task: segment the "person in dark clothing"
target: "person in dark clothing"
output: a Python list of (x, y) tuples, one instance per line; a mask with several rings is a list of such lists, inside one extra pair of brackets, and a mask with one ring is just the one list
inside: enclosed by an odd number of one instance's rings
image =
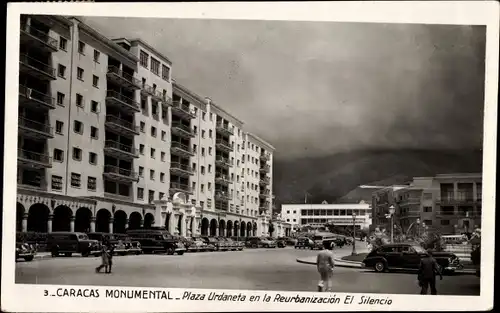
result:
[(109, 265), (109, 259), (107, 251), (108, 249), (108, 244), (106, 241), (102, 243), (101, 248), (101, 252), (100, 250), (101, 256), (101, 265), (99, 265), (95, 270), (98, 274), (102, 268), (105, 268), (105, 271), (106, 273)]
[(419, 268), (418, 273), (418, 279), (421, 290), (420, 294), (427, 294), (428, 288), (430, 287), (432, 295), (437, 295), (436, 282), (436, 275), (440, 275), (440, 280), (442, 280), (442, 275), (440, 267), (437, 262), (428, 251), (427, 256), (421, 259)]
[(113, 244), (110, 244), (107, 252), (108, 256), (108, 266), (106, 266), (105, 272), (107, 273), (111, 273), (112, 265), (113, 264), (112, 260), (114, 252), (114, 248), (115, 248)]

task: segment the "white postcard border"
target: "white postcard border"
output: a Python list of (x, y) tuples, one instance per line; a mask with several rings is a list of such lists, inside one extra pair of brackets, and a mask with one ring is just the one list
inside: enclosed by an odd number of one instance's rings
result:
[[(496, 158), (498, 65), (499, 19), (497, 2), (460, 1), (455, 2), (362, 2), (228, 3), (112, 3), (8, 3), (6, 54), (6, 90), (5, 108), (13, 108), (5, 111), (5, 140), (4, 151), (17, 151), (17, 106), (11, 104), (17, 103), (17, 86), (18, 70), (20, 13), (107, 16), (238, 19), (331, 21), (344, 22), (417, 23), (487, 25), (484, 132), (483, 159), (483, 207), (482, 240), (485, 247), (481, 253), (481, 295), (476, 297), (458, 296), (425, 297), (425, 301), (418, 295), (373, 294), (378, 298), (389, 298), (393, 301), (391, 306), (375, 306), (312, 304), (264, 302), (228, 302), (144, 300), (115, 300), (102, 297), (92, 300), (71, 298), (43, 297), (44, 289), (70, 288), (71, 286), (52, 286), (15, 284), (14, 248), (15, 244), (15, 211), (9, 208), (16, 207), (16, 157), (14, 153), (4, 153), (4, 184), (2, 288), (2, 309), (6, 311), (27, 312), (51, 312), (86, 311), (100, 312), (113, 311), (133, 312), (138, 311), (230, 311), (257, 310), (281, 311), (330, 310), (341, 311), (364, 310), (468, 310), (488, 309), (493, 307), (494, 252), (495, 224)], [(305, 292), (274, 292), (239, 290), (226, 290), (225, 293), (260, 294), (295, 296), (325, 296), (321, 293)], [(91, 288), (125, 290), (130, 289), (141, 290), (145, 288), (104, 287), (87, 286)], [(165, 289), (177, 294), (181, 289)], [(348, 294), (335, 293), (342, 298)], [(148, 290), (156, 290), (159, 288), (146, 288)], [(357, 293), (356, 297), (367, 295)], [(85, 286), (73, 286), (80, 289)]]

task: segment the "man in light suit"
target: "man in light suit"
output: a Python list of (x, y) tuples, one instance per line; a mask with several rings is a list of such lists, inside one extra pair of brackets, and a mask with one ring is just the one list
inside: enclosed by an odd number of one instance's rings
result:
[(318, 284), (318, 291), (322, 292), (326, 290), (327, 291), (331, 291), (332, 285), (332, 278), (334, 266), (335, 266), (334, 261), (334, 256), (331, 250), (333, 249), (334, 243), (332, 242), (324, 242), (323, 245), (323, 250), (320, 251), (317, 256), (317, 269), (320, 275), (320, 280)]

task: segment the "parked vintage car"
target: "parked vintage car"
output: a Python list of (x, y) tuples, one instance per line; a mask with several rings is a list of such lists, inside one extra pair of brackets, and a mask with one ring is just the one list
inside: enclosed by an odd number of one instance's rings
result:
[[(416, 243), (396, 243), (383, 245), (369, 253), (363, 261), (363, 266), (374, 268), (375, 271), (380, 272), (384, 272), (390, 270), (418, 270), (421, 258), (428, 255), (430, 253)], [(431, 252), (432, 256), (434, 257), (444, 273), (449, 272), (454, 272), (455, 270), (463, 268), (458, 257), (454, 253), (446, 252)]]
[(299, 239), (295, 238), (287, 237), (286, 240), (286, 244), (289, 246), (295, 246), (298, 240)]
[(200, 237), (190, 237), (191, 241), (191, 250), (194, 251), (202, 252), (209, 251), (213, 251), (215, 250), (215, 246), (212, 244), (207, 244), (207, 242)]
[(183, 243), (172, 235), (163, 227), (152, 227), (150, 228), (144, 228), (129, 230), (126, 232), (130, 237), (133, 241), (137, 241), (139, 242), (144, 253), (166, 253), (170, 255), (176, 254), (183, 255), (186, 249)]
[(36, 250), (34, 246), (25, 242), (16, 242), (16, 258), (15, 256), (16, 261), (19, 259), (23, 259), (26, 261), (32, 261), (36, 255)]
[(314, 249), (314, 247), (315, 245), (313, 240), (307, 237), (299, 237), (294, 247), (296, 248), (294, 249)]
[(108, 233), (102, 232), (89, 232), (91, 233), (87, 233), (88, 237), (93, 240), (97, 240), (101, 245), (105, 243), (106, 242), (108, 242), (114, 246), (114, 254), (119, 255), (125, 255), (127, 254), (127, 250), (124, 244), (119, 244), (119, 243), (115, 235), (115, 234)]
[(237, 251), (242, 251), (244, 248), (244, 242), (240, 241), (241, 242), (235, 241), (231, 238), (226, 238), (227, 241), (230, 242), (234, 249), (232, 250)]
[(266, 237), (248, 237), (246, 241), (246, 247), (255, 248), (275, 248), (277, 243), (273, 240), (271, 240)]
[(218, 239), (224, 242), (226, 247), (228, 251), (237, 251), (239, 245), (235, 242), (229, 238), (223, 237), (218, 237)]
[(143, 253), (140, 242), (136, 240), (134, 241), (126, 234), (114, 234), (115, 237), (117, 241), (117, 245), (120, 246), (123, 244), (126, 252), (126, 254), (133, 254), (138, 255)]
[(85, 257), (92, 255), (96, 256), (100, 255), (100, 245), (99, 241), (90, 239), (85, 233), (73, 232), (53, 232), (48, 234), (47, 239), (47, 248), (49, 252), (50, 250), (52, 256), (56, 257), (62, 254), (68, 257), (75, 253), (80, 254)]
[(285, 248), (287, 244), (286, 239), (285, 237), (278, 237), (276, 240), (276, 244), (278, 248)]
[(203, 236), (201, 237), (200, 237), (205, 243), (209, 245), (212, 245), (216, 248), (213, 250), (218, 251), (222, 251), (225, 249), (226, 249), (224, 242), (223, 242), (219, 240), (214, 237)]
[(244, 249), (246, 243), (246, 239), (245, 237), (233, 236), (229, 238), (238, 245), (238, 250), (240, 251)]

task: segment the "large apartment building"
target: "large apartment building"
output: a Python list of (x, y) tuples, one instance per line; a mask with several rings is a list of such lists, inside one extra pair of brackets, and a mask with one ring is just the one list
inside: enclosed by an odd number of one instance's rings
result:
[(76, 18), (38, 16), (22, 16), (20, 42), (19, 113), (17, 223), (19, 231), (88, 231), (123, 232), (128, 228), (164, 226), (173, 233), (184, 235), (198, 234), (232, 236), (267, 235), (271, 215), (273, 146), (244, 130), (243, 123), (206, 97), (202, 97), (172, 79), (172, 61), (140, 39), (128, 40), (124, 38), (110, 40)]
[[(378, 191), (373, 194), (373, 202), (374, 216), (378, 216), (374, 222), (374, 226), (387, 228), (390, 222), (385, 216), (388, 206), (393, 205), (395, 209), (394, 220), (396, 227), (400, 227), (406, 234), (412, 231), (421, 231), (425, 229), (436, 230), (444, 234), (453, 234), (471, 232), (476, 228), (481, 227), (482, 205), (482, 175), (478, 173), (459, 173), (455, 174), (440, 174), (433, 177), (415, 177), (408, 186), (387, 187)], [(388, 192), (391, 188), (392, 192)]]

